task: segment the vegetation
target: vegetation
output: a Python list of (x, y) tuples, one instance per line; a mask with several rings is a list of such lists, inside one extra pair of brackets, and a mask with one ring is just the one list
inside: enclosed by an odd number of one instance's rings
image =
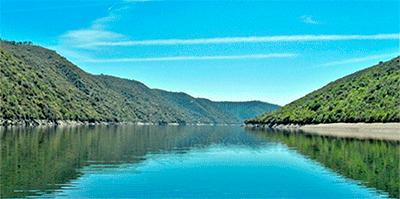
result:
[(275, 111), (258, 116), (245, 122), (249, 124), (266, 124), (270, 125), (279, 124), (313, 124), (317, 123), (354, 122), (400, 122), (400, 65), (399, 63), (400, 57), (398, 57), (386, 62), (381, 62), (377, 65), (360, 71), (337, 80)]
[[(149, 88), (140, 82), (103, 75), (93, 75), (85, 72), (55, 52), (38, 46), (34, 46), (31, 42), (14, 42), (0, 41), (0, 125), (9, 125), (18, 121), (33, 124), (38, 120), (54, 121), (63, 120), (69, 120), (89, 122), (143, 122), (164, 124), (169, 123), (237, 123), (278, 107), (274, 105), (260, 102), (241, 102), (236, 103), (214, 102), (208, 100), (195, 98), (183, 93), (174, 93)], [(233, 107), (228, 111), (221, 104), (228, 104)]]
[(162, 91), (164, 90), (154, 90), (157, 92), (167, 100), (171, 104), (172, 104), (180, 110), (183, 110), (191, 115), (199, 117), (202, 115), (204, 115), (212, 121), (212, 123), (220, 123), (217, 121), (225, 121), (222, 123), (232, 123), (233, 120), (235, 124), (236, 123), (242, 123), (246, 119), (253, 117), (262, 110), (269, 111), (275, 110), (280, 106), (272, 104), (267, 104), (263, 102), (258, 101), (240, 102), (214, 102), (207, 99), (201, 98), (194, 98), (189, 95), (185, 93), (179, 92), (181, 93)]

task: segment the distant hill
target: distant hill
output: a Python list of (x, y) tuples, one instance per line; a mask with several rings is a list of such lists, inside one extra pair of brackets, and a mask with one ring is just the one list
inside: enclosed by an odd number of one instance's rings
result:
[(215, 102), (207, 99), (201, 98), (195, 98), (185, 93), (179, 92), (169, 92), (161, 90), (155, 89), (156, 93), (157, 92), (167, 100), (171, 104), (177, 107), (181, 110), (184, 110), (192, 115), (204, 115), (209, 118), (213, 121), (218, 123), (219, 120), (230, 121), (236, 121), (233, 123), (243, 123), (245, 119), (249, 119), (259, 114), (263, 113), (263, 110), (267, 112), (277, 109), (280, 106), (258, 101), (238, 102)]
[(389, 61), (379, 63), (379, 64), (352, 74), (337, 80), (275, 111), (267, 113), (246, 121), (247, 124), (267, 124), (271, 125), (278, 124), (304, 124), (327, 123), (345, 122), (349, 123), (358, 122), (400, 122), (400, 56)]
[(93, 75), (85, 72), (54, 51), (27, 43), (20, 43), (0, 41), (0, 125), (9, 125), (19, 123), (35, 124), (35, 121), (41, 120), (50, 121), (67, 120), (91, 122), (147, 122), (163, 124), (168, 123), (240, 123), (244, 120), (255, 116), (264, 112), (276, 109), (277, 105), (261, 102), (214, 102), (209, 100), (193, 97), (184, 93), (177, 93), (149, 88), (145, 85), (137, 81), (125, 79), (104, 75)]

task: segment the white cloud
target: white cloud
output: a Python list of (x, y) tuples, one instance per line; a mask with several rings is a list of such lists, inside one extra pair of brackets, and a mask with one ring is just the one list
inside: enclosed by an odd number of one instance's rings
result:
[(73, 47), (84, 48), (94, 48), (97, 46), (83, 47), (82, 45), (93, 43), (104, 42), (112, 42), (117, 41), (126, 40), (126, 37), (122, 34), (107, 30), (109, 25), (113, 22), (119, 19), (124, 10), (125, 10), (129, 7), (125, 5), (121, 6), (116, 6), (114, 5), (109, 8), (107, 16), (99, 18), (93, 21), (89, 27), (81, 29), (68, 31), (59, 37), (59, 43), (64, 49)]
[(314, 17), (308, 15), (304, 15), (300, 17), (300, 19), (303, 23), (308, 24), (313, 24), (315, 25), (320, 23), (315, 19), (314, 18)]
[(377, 55), (373, 55), (369, 56), (352, 58), (343, 60), (336, 61), (330, 62), (323, 64), (323, 66), (326, 66), (341, 65), (355, 63), (367, 61), (370, 61), (380, 59), (387, 59), (395, 57), (400, 55), (400, 52), (396, 53), (382, 54)]
[(266, 36), (235, 37), (206, 38), (186, 39), (168, 39), (146, 40), (113, 41), (92, 42), (86, 43), (81, 45), (81, 47), (88, 47), (86, 48), (97, 46), (150, 46), (173, 45), (186, 45), (209, 44), (248, 43), (256, 43), (279, 42), (298, 42), (321, 41), (330, 41), (353, 40), (400, 40), (400, 36), (399, 32), (394, 34), (385, 34), (363, 35), (288, 35)]
[(91, 29), (105, 29), (107, 24), (116, 20), (117, 18), (117, 16), (115, 15), (107, 15), (109, 16), (99, 18), (94, 21), (93, 22), (90, 28)]
[(103, 63), (108, 62), (146, 62), (169, 61), (183, 61), (206, 60), (236, 60), (253, 59), (257, 59), (280, 58), (286, 58), (293, 57), (297, 56), (297, 54), (287, 53), (272, 53), (268, 54), (255, 54), (239, 55), (235, 55), (213, 56), (185, 56), (163, 57), (154, 57), (140, 58), (136, 57), (130, 58), (125, 58), (103, 59), (87, 59), (83, 61), (88, 62), (95, 62), (95, 63), (99, 62)]
[(124, 35), (109, 31), (98, 29), (83, 29), (79, 30), (76, 30), (70, 31), (62, 35), (60, 38), (61, 45), (78, 47), (85, 44), (90, 43), (103, 42), (119, 40), (123, 39), (126, 37)]

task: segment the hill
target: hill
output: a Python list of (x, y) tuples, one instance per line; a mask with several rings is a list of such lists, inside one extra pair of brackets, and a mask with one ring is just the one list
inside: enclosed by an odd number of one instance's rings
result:
[(400, 63), (399, 65), (400, 56), (389, 61), (380, 63), (376, 65), (344, 77), (333, 82), (277, 110), (257, 116), (258, 117), (246, 121), (247, 124), (266, 124), (270, 126), (277, 124), (306, 124), (329, 123), (345, 122), (346, 123), (365, 122), (369, 123), (374, 122), (400, 122)]
[[(137, 81), (104, 75), (92, 75), (82, 70), (54, 51), (27, 43), (0, 41), (0, 125), (16, 125), (27, 124), (34, 125), (41, 121), (55, 122), (65, 120), (88, 122), (138, 122), (163, 124), (168, 123), (239, 123), (245, 119), (253, 117), (266, 111), (277, 109), (276, 105), (260, 102), (215, 102), (204, 99), (192, 97), (184, 93), (177, 93), (148, 88), (147, 86)], [(225, 110), (228, 105), (231, 110)]]
[(169, 92), (161, 90), (156, 89), (155, 91), (157, 92), (167, 100), (171, 104), (177, 107), (181, 110), (184, 110), (192, 115), (198, 115), (196, 116), (204, 115), (211, 119), (214, 123), (222, 119), (225, 121), (234, 121), (234, 123), (243, 123), (244, 120), (251, 118), (257, 115), (257, 113), (263, 113), (263, 111), (271, 111), (279, 108), (279, 106), (258, 101), (238, 102), (216, 102), (203, 98), (195, 98), (185, 93), (179, 92)]

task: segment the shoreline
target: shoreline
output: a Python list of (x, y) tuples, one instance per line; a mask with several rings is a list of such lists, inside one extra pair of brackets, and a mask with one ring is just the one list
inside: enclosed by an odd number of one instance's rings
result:
[(85, 121), (63, 120), (0, 120), (0, 129), (5, 128), (13, 128), (36, 127), (64, 127), (87, 126), (95, 126), (102, 125), (106, 126), (117, 125), (125, 125), (148, 126), (240, 126), (240, 123), (226, 123), (222, 124), (218, 123), (187, 123), (165, 122), (111, 122), (99, 121), (93, 122)]
[[(286, 130), (299, 132), (307, 134), (347, 138), (368, 139), (383, 140), (400, 141), (400, 123), (329, 123), (325, 124), (311, 124), (303, 125), (293, 124), (283, 125), (283, 124), (271, 126), (267, 124), (242, 124), (241, 126), (245, 128), (266, 129)], [(62, 120), (57, 120), (53, 121), (47, 120), (29, 120), (25, 121), (21, 120), (14, 121), (0, 120), (0, 129), (14, 128), (35, 127), (43, 128), (44, 127), (65, 127), (88, 126), (104, 126), (119, 125), (154, 126), (238, 126), (241, 124), (225, 124), (203, 123), (174, 123), (160, 122), (156, 123), (150, 122), (92, 122), (84, 121)]]
[(267, 125), (262, 125), (258, 124), (254, 125), (244, 125), (248, 128), (274, 129), (287, 130), (300, 131), (306, 134), (312, 134), (328, 136), (347, 138), (368, 139), (400, 141), (400, 123), (330, 123), (326, 124), (317, 124), (297, 125), (293, 124), (285, 125), (275, 125), (271, 127)]

